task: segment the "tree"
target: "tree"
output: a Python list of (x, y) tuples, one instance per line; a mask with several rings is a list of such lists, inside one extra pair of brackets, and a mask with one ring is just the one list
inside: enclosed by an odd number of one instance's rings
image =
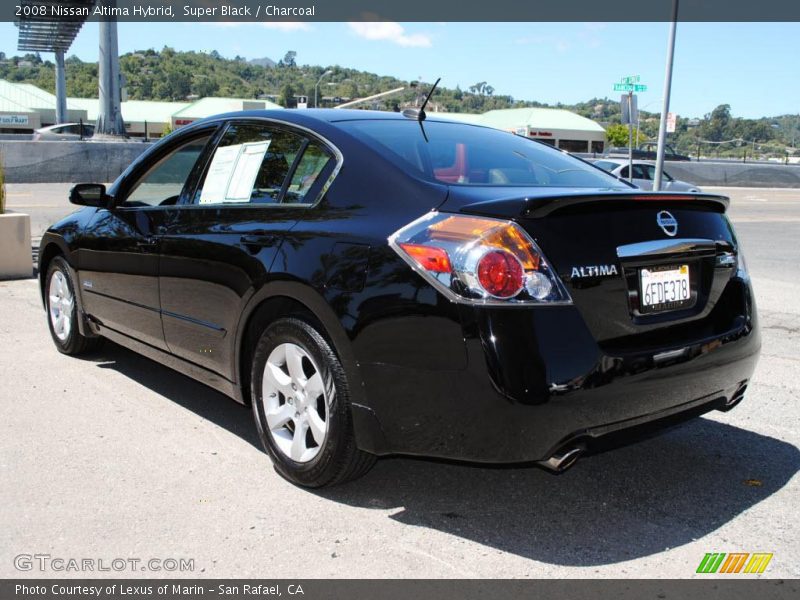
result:
[(473, 85), (468, 88), (471, 93), (479, 95), (483, 95), (487, 84), (484, 80), (483, 82), (479, 82)]
[[(612, 147), (627, 147), (629, 143), (629, 133), (628, 126), (620, 124), (612, 124), (607, 127), (606, 134), (608, 145)], [(647, 136), (634, 127), (633, 130), (633, 134), (634, 146), (638, 146), (642, 142), (647, 140)]]
[(280, 64), (286, 67), (292, 68), (296, 67), (296, 55), (297, 55), (296, 51), (290, 50), (285, 55)]
[(218, 83), (210, 78), (204, 76), (192, 85), (193, 93), (201, 97), (214, 96), (218, 89)]
[(174, 68), (170, 68), (167, 72), (168, 95), (174, 100), (184, 100), (191, 92), (191, 78), (188, 72)]
[(705, 122), (701, 125), (700, 132), (701, 137), (711, 141), (722, 141), (727, 138), (727, 134), (730, 133), (727, 129), (731, 121), (730, 105), (724, 104), (716, 107), (711, 114), (705, 116)]
[(307, 98), (307, 106), (316, 108), (316, 106), (313, 106), (315, 91), (315, 87), (312, 85), (310, 85), (300, 89), (304, 89), (303, 93)]
[(345, 85), (344, 90), (344, 95), (352, 99), (357, 99), (359, 96), (359, 92), (358, 85), (354, 81), (350, 81)]
[(290, 108), (294, 107), (294, 94), (295, 96), (294, 88), (287, 82), (282, 88), (280, 92), (279, 99), (279, 103), (286, 108)]

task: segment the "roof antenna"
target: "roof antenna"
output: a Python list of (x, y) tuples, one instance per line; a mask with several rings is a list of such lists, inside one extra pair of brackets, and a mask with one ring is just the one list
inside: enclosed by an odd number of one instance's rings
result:
[(422, 123), (426, 118), (425, 108), (442, 78), (438, 78), (428, 93), (422, 105), (419, 109), (415, 108), (407, 108), (402, 111), (402, 115), (407, 118), (415, 119), (419, 122), (422, 133), (426, 143), (429, 141), (426, 134)]

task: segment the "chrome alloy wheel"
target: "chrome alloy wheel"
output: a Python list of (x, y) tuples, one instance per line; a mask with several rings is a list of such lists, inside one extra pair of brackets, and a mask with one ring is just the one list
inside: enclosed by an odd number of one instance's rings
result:
[(49, 313), (53, 330), (57, 338), (63, 342), (69, 338), (72, 326), (72, 315), (74, 303), (74, 298), (66, 278), (63, 272), (59, 270), (55, 270), (52, 275), (50, 280), (48, 301)]
[(275, 444), (285, 455), (294, 461), (302, 463), (311, 461), (324, 445), (329, 425), (329, 398), (319, 369), (309, 354), (301, 347), (292, 343), (283, 343), (273, 349), (266, 362), (262, 380), (262, 392), (264, 412), (270, 433)]

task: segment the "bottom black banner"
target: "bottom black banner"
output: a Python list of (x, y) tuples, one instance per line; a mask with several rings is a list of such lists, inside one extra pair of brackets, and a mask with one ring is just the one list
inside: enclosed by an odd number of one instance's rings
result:
[(282, 579), (236, 580), (170, 580), (52, 579), (0, 580), (0, 599), (75, 600), (91, 599), (96, 600), (236, 599), (364, 600), (476, 600), (530, 598), (574, 600), (609, 598), (617, 600), (660, 600), (681, 598), (703, 600), (787, 600), (800, 598), (800, 580), (747, 579), (735, 581), (715, 578), (703, 580), (459, 580), (289, 580)]

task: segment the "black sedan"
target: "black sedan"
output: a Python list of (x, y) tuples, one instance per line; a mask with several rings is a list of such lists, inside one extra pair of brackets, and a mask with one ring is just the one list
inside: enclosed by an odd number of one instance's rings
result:
[(644, 193), (588, 164), (538, 142), (493, 129), (406, 115), (340, 110), (242, 112), (215, 117), (181, 128), (145, 152), (109, 189), (95, 183), (74, 186), (69, 200), (85, 207), (48, 229), (40, 248), (41, 289), (54, 343), (66, 355), (89, 351), (104, 337), (148, 356), (251, 406), (258, 432), (279, 473), (296, 484), (318, 488), (359, 477), (382, 455), (405, 454), (494, 463), (533, 462), (559, 473), (585, 452), (624, 442), (711, 410), (729, 410), (741, 400), (756, 365), (760, 339), (749, 275), (733, 229), (726, 215), (727, 199), (709, 194)]

